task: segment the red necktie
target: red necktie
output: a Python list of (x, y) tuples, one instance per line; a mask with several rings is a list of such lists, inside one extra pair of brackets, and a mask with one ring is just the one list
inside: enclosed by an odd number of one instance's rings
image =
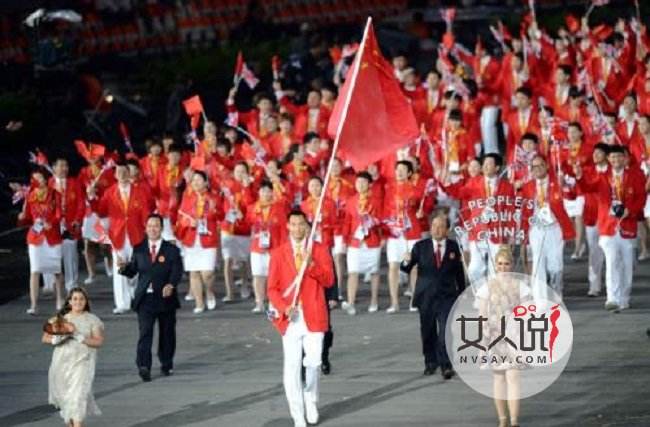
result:
[(436, 242), (436, 251), (435, 249), (436, 263), (437, 267), (440, 268), (441, 266), (442, 260), (442, 256), (441, 252), (442, 248), (440, 243), (438, 242)]
[(152, 264), (153, 263), (154, 263), (157, 251), (156, 250), (156, 246), (154, 243), (151, 247), (150, 256)]

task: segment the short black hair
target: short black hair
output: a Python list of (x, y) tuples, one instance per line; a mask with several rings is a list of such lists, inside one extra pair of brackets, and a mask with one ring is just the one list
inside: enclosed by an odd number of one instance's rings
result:
[(440, 209), (436, 211), (431, 219), (431, 223), (429, 224), (432, 224), (435, 219), (438, 218), (444, 218), (446, 222), (447, 229), (451, 228), (451, 221), (449, 215), (445, 210), (441, 209)]
[(527, 132), (522, 135), (521, 139), (522, 143), (524, 140), (530, 140), (537, 144), (539, 143), (539, 140), (537, 135), (531, 132)]
[(273, 190), (273, 184), (268, 180), (264, 180), (260, 183), (259, 188), (259, 189), (266, 188)]
[(179, 144), (175, 142), (171, 144), (168, 149), (168, 153), (174, 152), (181, 153), (182, 153), (182, 146)]
[(610, 145), (609, 144), (607, 154), (610, 155), (608, 154), (618, 153), (625, 154), (625, 147), (620, 145)]
[(532, 92), (530, 88), (526, 86), (522, 86), (516, 89), (516, 93), (522, 94), (523, 95), (530, 99), (531, 97), (532, 99)]
[(356, 174), (356, 178), (362, 178), (366, 179), (369, 183), (373, 183), (373, 179), (371, 175), (366, 171), (361, 171)]
[(320, 177), (316, 175), (312, 175), (309, 179), (308, 182), (314, 180), (318, 181), (322, 186), (323, 184), (323, 179)]
[(139, 169), (140, 169), (140, 164), (138, 160), (133, 158), (130, 158), (126, 160), (127, 167), (128, 166), (134, 166)]
[(581, 133), (583, 133), (583, 131), (582, 127), (580, 123), (575, 121), (571, 121), (573, 122), (569, 122), (568, 127), (573, 127), (579, 130), (580, 130)]
[(164, 224), (163, 218), (160, 214), (156, 213), (150, 213), (147, 218), (147, 223), (151, 218), (155, 218), (159, 220), (161, 228), (162, 226), (163, 228), (163, 222)]
[(572, 67), (566, 64), (560, 64), (557, 69), (563, 71), (565, 75), (571, 76), (572, 74)]
[(481, 163), (482, 165), (485, 161), (485, 160), (489, 158), (493, 158), (497, 166), (502, 166), (503, 164), (503, 159), (500, 154), (494, 153), (487, 153), (486, 155), (485, 153), (481, 159)]
[(300, 209), (293, 209), (288, 213), (287, 217), (287, 221), (289, 221), (291, 217), (298, 216), (302, 217), (304, 219), (307, 224), (311, 225), (308, 219), (306, 214)]
[(319, 134), (315, 132), (307, 132), (303, 137), (303, 143), (306, 144), (310, 142), (314, 139), (316, 139), (320, 138)]
[(409, 173), (409, 174), (413, 174), (414, 170), (414, 168), (412, 162), (408, 160), (399, 160), (401, 161), (397, 161), (395, 165), (395, 168), (396, 170), (399, 165), (404, 165), (407, 169)]
[(609, 152), (609, 145), (602, 142), (599, 142), (595, 144), (593, 148), (593, 151), (599, 150), (603, 151), (606, 156)]

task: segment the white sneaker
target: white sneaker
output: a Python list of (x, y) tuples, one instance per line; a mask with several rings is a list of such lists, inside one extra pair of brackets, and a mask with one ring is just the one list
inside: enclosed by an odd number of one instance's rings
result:
[(398, 312), (399, 311), (399, 307), (390, 306), (386, 311), (387, 314), (394, 314)]
[(242, 285), (241, 290), (241, 298), (245, 300), (249, 299), (251, 295), (251, 290), (249, 286)]
[(373, 304), (368, 307), (368, 313), (374, 313), (378, 311), (378, 305), (374, 304)]
[(201, 307), (197, 307), (193, 309), (193, 313), (196, 314), (200, 314), (204, 312), (205, 310), (206, 309)]
[(184, 300), (187, 301), (193, 301), (195, 300), (194, 296), (190, 293), (188, 292), (185, 297)]
[(37, 314), (37, 310), (34, 308), (30, 308), (26, 310), (26, 314), (33, 316), (35, 316)]
[(84, 281), (83, 283), (86, 285), (89, 285), (93, 283), (94, 281), (94, 276), (88, 276)]
[(214, 310), (216, 307), (216, 299), (207, 299), (207, 309), (210, 310)]
[(252, 313), (256, 313), (255, 314), (264, 312), (264, 308), (265, 307), (256, 305), (251, 311)]
[(116, 308), (114, 309), (113, 309), (112, 313), (116, 315), (119, 315), (127, 313), (129, 310), (130, 309)]
[(313, 425), (318, 423), (319, 419), (319, 415), (316, 403), (313, 402), (305, 401), (305, 412), (307, 423), (308, 423)]
[(409, 311), (414, 313), (419, 311), (417, 307), (411, 306), (409, 307)]
[(356, 310), (353, 304), (351, 304), (346, 301), (342, 303), (342, 309), (346, 311), (348, 315), (354, 316), (355, 314), (356, 316)]
[(222, 302), (225, 303), (229, 303), (233, 301), (233, 298), (228, 296), (225, 296), (222, 298)]

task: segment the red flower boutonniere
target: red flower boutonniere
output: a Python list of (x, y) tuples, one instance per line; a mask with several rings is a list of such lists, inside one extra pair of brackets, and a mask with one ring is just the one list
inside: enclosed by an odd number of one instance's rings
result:
[(161, 255), (161, 256), (158, 257), (158, 262), (163, 263), (164, 263), (165, 259), (165, 257)]

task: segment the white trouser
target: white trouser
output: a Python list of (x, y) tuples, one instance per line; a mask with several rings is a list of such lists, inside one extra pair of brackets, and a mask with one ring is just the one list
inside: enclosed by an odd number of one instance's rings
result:
[(131, 300), (134, 296), (135, 286), (137, 282), (137, 275), (131, 279), (119, 274), (117, 263), (118, 256), (122, 258), (126, 263), (130, 261), (133, 251), (132, 247), (127, 236), (123, 247), (117, 251), (114, 247), (112, 251), (113, 263), (113, 286), (115, 309), (126, 310), (130, 309), (131, 304)]
[(494, 258), (500, 245), (487, 241), (473, 240), (469, 242), (470, 262), (468, 268), (468, 275), (470, 282), (473, 286), (478, 286), (480, 281), (486, 277), (486, 274), (493, 275), (495, 272)]
[(599, 243), (604, 253), (606, 273), (605, 276), (607, 295), (607, 302), (612, 302), (620, 306), (628, 307), (631, 291), (633, 274), (634, 254), (634, 239), (622, 238), (618, 232), (613, 236), (600, 236)]
[[(310, 332), (307, 328), (301, 308), (299, 309), (295, 320), (291, 321), (282, 339), (284, 356), (283, 381), (291, 416), (297, 425), (305, 425), (305, 411), (304, 402), (308, 401), (317, 404), (319, 395), (319, 379), (324, 332)], [(305, 366), (305, 382), (303, 387), (301, 372), (301, 366)]]
[[(77, 244), (77, 240), (69, 239), (64, 239), (62, 245), (62, 255), (64, 278), (65, 288), (68, 292), (73, 288), (78, 285), (79, 269), (79, 258)], [(45, 273), (47, 274), (43, 274), (44, 288), (47, 289), (53, 289), (55, 280), (54, 274)]]
[(589, 256), (588, 260), (589, 266), (588, 274), (589, 286), (589, 293), (595, 294), (600, 293), (602, 280), (602, 271), (604, 260), (604, 254), (602, 248), (598, 245), (599, 237), (599, 232), (597, 226), (586, 226), (586, 239), (589, 249)]
[(557, 222), (552, 225), (544, 227), (534, 225), (530, 227), (529, 238), (532, 259), (533, 297), (537, 300), (555, 300), (555, 298), (550, 298), (547, 291), (547, 285), (549, 285), (561, 300), (562, 296), (562, 287), (563, 256), (564, 242), (560, 225)]
[(487, 106), (482, 109), (480, 120), (481, 135), (483, 142), (484, 153), (499, 153), (498, 144), (497, 121), (499, 110), (499, 108), (495, 106)]

